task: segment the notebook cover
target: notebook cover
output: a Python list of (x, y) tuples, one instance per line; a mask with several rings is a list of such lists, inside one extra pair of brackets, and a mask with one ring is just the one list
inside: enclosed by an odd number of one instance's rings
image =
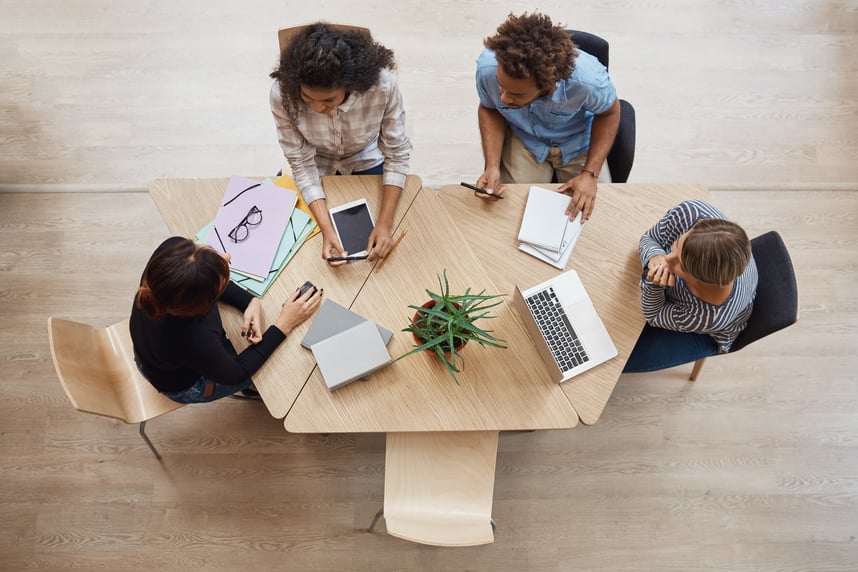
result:
[(311, 349), (325, 383), (329, 390), (333, 390), (358, 379), (366, 377), (373, 372), (388, 365), (392, 360), (378, 329), (373, 322), (367, 320), (314, 344)]
[[(237, 176), (232, 176), (229, 181), (211, 229), (206, 239), (206, 244), (219, 251), (230, 253), (230, 270), (254, 277), (261, 281), (267, 277), (272, 267), (274, 258), (297, 200), (297, 194), (294, 190), (282, 188), (269, 183)], [(247, 216), (250, 209), (255, 206), (262, 211), (262, 221), (257, 225), (248, 226), (248, 235), (245, 241), (236, 242), (227, 235)]]
[[(329, 299), (325, 299), (313, 320), (311, 325), (301, 343), (302, 347), (309, 349), (316, 343), (365, 321), (369, 320)], [(377, 324), (376, 325), (385, 345), (387, 345), (392, 337), (392, 332)]]
[(562, 252), (565, 232), (569, 217), (564, 213), (571, 200), (569, 196), (536, 186), (531, 186), (518, 236), (519, 241), (528, 243), (534, 246), (550, 250), (557, 253)]

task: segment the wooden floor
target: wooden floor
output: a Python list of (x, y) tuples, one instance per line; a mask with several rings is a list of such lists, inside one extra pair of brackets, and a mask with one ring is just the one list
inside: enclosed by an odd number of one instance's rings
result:
[(430, 548), (365, 531), (383, 496), (383, 435), (292, 436), (258, 404), (233, 400), (183, 408), (151, 423), (148, 432), (165, 457), (158, 464), (132, 426), (74, 411), (59, 386), (48, 353), (46, 319), (53, 314), (104, 326), (127, 316), (142, 266), (167, 231), (147, 194), (119, 190), (144, 189), (153, 177), (259, 175), (276, 172), (281, 159), (267, 102), (268, 72), (276, 61), (276, 27), (322, 19), (369, 26), (396, 54), (414, 150), (411, 169), (431, 185), (475, 179), (482, 167), (475, 113), (474, 63), (482, 42), (509, 13), (534, 9), (531, 2), (487, 0), (389, 3), (337, 0), (303, 4), (279, 1), (193, 2), (20, 2), (0, 1), (0, 192), (0, 203), (0, 570), (303, 570), (642, 571), (853, 571), (858, 569), (858, 142), (858, 8), (856, 0), (705, 0), (698, 2), (542, 2), (541, 9), (569, 27), (596, 32), (611, 40), (611, 73), (621, 95), (637, 107), (637, 155), (632, 182), (702, 182), (715, 188), (710, 199), (753, 234), (779, 229), (791, 251), (800, 282), (801, 322), (732, 356), (710, 359), (696, 384), (684, 381), (690, 368), (623, 377), (595, 427), (500, 435), (494, 514), (498, 527), (494, 545), (460, 549)]
[(777, 227), (791, 250), (800, 283), (801, 323), (733, 355), (710, 359), (696, 384), (686, 381), (690, 367), (622, 378), (599, 424), (562, 431), (501, 434), (493, 512), (498, 524), (495, 544), (477, 548), (437, 549), (365, 532), (383, 497), (384, 436), (380, 435), (291, 435), (258, 404), (231, 400), (180, 409), (150, 423), (149, 434), (165, 456), (160, 465), (130, 425), (75, 412), (64, 396), (50, 362), (45, 323), (50, 314), (105, 325), (127, 316), (140, 268), (166, 230), (147, 194), (0, 193), (0, 323), (0, 569), (61, 568), (124, 570), (452, 570), (533, 571), (854, 570), (858, 557), (858, 357), (858, 294), (858, 191), (808, 192), (712, 192), (711, 199), (754, 234)]
[(365, 0), (203, 2), (199, 0), (176, 2), (142, 0), (62, 2), (0, 0), (0, 144), (0, 189), (43, 189), (142, 188), (153, 178), (275, 174), (282, 160), (268, 103), (269, 73), (278, 61), (276, 29), (321, 19), (366, 26), (396, 54), (397, 71), (407, 110), (407, 130), (413, 141), (412, 170), (432, 185), (477, 178), (483, 167), (476, 116), (475, 63), (483, 42), (509, 14), (539, 8), (561, 25), (600, 34), (611, 42), (611, 75), (620, 95), (637, 109), (637, 153), (633, 182), (702, 182), (721, 185), (841, 183), (858, 181), (858, 2), (854, 0), (700, 0), (690, 3), (619, 0), (571, 5), (566, 1), (477, 0), (453, 1), (398, 0), (395, 5)]

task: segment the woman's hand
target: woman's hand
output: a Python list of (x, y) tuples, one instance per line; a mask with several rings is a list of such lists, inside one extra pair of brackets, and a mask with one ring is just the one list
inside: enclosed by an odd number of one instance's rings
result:
[(675, 275), (669, 271), (665, 255), (655, 255), (647, 262), (647, 280), (652, 283), (659, 286), (675, 286)]
[(368, 240), (367, 247), (368, 257), (367, 261), (372, 262), (380, 258), (385, 258), (392, 246), (391, 226), (378, 223), (371, 233)]
[(246, 338), (250, 343), (257, 343), (261, 341), (264, 328), (263, 315), (261, 303), (257, 298), (253, 298), (248, 305), (243, 314), (244, 319), (241, 331), (241, 336)]
[[(335, 233), (332, 229), (329, 231), (322, 230), (323, 245), (322, 250), (322, 257), (326, 260), (332, 257), (344, 257), (348, 255), (343, 249)], [(347, 263), (347, 261), (337, 261), (335, 262), (328, 262), (329, 265), (334, 267), (343, 265)]]
[(301, 297), (298, 288), (283, 305), (274, 325), (287, 335), (297, 326), (313, 315), (318, 308), (321, 302), (323, 290), (315, 290), (311, 288), (306, 291)]

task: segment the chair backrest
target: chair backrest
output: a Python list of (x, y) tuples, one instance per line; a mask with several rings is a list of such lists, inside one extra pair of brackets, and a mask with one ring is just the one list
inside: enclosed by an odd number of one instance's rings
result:
[(384, 516), (388, 534), (415, 542), (440, 546), (469, 546), (491, 543), (494, 539), (491, 516), (498, 437), (498, 431), (469, 431), (465, 432), (401, 433), (388, 433), (386, 439), (386, 456), (384, 498)]
[(604, 39), (594, 34), (582, 31), (570, 29), (566, 31), (576, 45), (582, 50), (596, 57), (605, 68), (609, 68), (609, 43)]
[(746, 327), (733, 343), (730, 352), (734, 352), (759, 339), (795, 323), (798, 318), (798, 292), (796, 279), (790, 255), (780, 235), (775, 231), (770, 231), (753, 239), (751, 245), (758, 273), (758, 285), (752, 313)]
[[(611, 181), (615, 183), (627, 183), (634, 161), (636, 138), (636, 120), (634, 108), (628, 101), (620, 99), (621, 117), (617, 133), (613, 144), (608, 156), (607, 161), (611, 176)], [(594, 34), (578, 30), (566, 30), (567, 33), (580, 49), (596, 57), (605, 68), (609, 68), (609, 43), (604, 39)]]
[(81, 411), (120, 419), (128, 423), (137, 423), (151, 419), (183, 406), (163, 396), (139, 373), (133, 359), (133, 348), (127, 319), (106, 328), (98, 328), (74, 321), (51, 317), (48, 321), (49, 342), (54, 365), (61, 384), (74, 407)]
[[(278, 32), (279, 47), (281, 53), (297, 34), (309, 26), (310, 24), (280, 29)], [(345, 31), (349, 30), (369, 32), (368, 28), (357, 26), (338, 24), (327, 24), (334, 28)]]

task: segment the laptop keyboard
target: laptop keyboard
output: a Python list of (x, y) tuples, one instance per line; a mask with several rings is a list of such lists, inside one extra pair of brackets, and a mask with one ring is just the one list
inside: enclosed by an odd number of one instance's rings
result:
[(527, 297), (525, 301), (545, 340), (555, 360), (561, 371), (568, 371), (589, 360), (579, 338), (575, 332), (552, 287), (551, 287)]

